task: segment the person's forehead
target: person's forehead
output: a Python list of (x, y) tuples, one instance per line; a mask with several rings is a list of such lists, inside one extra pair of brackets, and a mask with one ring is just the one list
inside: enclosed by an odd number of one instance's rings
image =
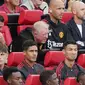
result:
[(77, 48), (77, 45), (75, 44), (69, 44), (65, 47), (68, 48)]
[(52, 6), (57, 6), (55, 7), (63, 6), (64, 6), (64, 5), (63, 1), (59, 0), (54, 0), (56, 1), (52, 0), (50, 4)]
[(37, 50), (38, 49), (36, 45), (32, 45), (34, 46), (29, 46), (28, 50)]
[(19, 72), (13, 72), (12, 75), (14, 77), (21, 77), (21, 73)]

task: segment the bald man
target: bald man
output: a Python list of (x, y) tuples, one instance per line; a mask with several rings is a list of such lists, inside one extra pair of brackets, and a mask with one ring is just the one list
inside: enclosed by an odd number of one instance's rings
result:
[(68, 27), (71, 33), (73, 38), (79, 46), (81, 49), (85, 49), (85, 4), (83, 2), (79, 1), (75, 1), (72, 6), (72, 9), (73, 17), (67, 24)]
[(62, 0), (47, 0), (47, 1), (49, 8), (49, 14), (47, 15), (42, 16), (42, 20), (43, 18), (46, 22), (47, 20), (47, 24), (48, 23), (50, 27), (49, 28), (50, 33), (49, 33), (47, 42), (46, 43), (46, 48), (49, 49), (55, 49), (60, 50), (62, 48), (63, 44), (66, 40), (72, 39), (72, 38), (68, 30), (68, 29), (65, 24), (61, 23), (60, 21), (62, 18), (64, 11), (64, 4)]

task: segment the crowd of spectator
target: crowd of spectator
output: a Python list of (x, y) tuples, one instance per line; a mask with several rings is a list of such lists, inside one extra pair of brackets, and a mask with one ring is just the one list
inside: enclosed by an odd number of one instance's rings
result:
[[(32, 11), (36, 10), (38, 11), (40, 10), (43, 14), (39, 20), (33, 23), (33, 25), (29, 27), (30, 26), (27, 27), (18, 34), (15, 38), (17, 37), (18, 40), (17, 40), (13, 38), (13, 40), (10, 45), (7, 45), (6, 38), (4, 37), (9, 35), (4, 35), (3, 28), (5, 25), (4, 20), (5, 22), (5, 18), (1, 15), (0, 16), (0, 76), (3, 76), (4, 80), (9, 84), (7, 85), (25, 85), (25, 82), (27, 78), (30, 74), (35, 74), (35, 75), (39, 74), (40, 76), (39, 78), (42, 85), (64, 85), (64, 81), (69, 77), (75, 77), (77, 83), (78, 81), (79, 85), (85, 85), (85, 68), (84, 68), (76, 62), (76, 59), (78, 59), (78, 51), (83, 48), (85, 53), (85, 28), (85, 4), (83, 0), (4, 0), (4, 2), (0, 7), (0, 12), (4, 12), (7, 14), (13, 14), (15, 13), (20, 15), (23, 11)], [(59, 65), (50, 70), (46, 70), (44, 67), (44, 62), (45, 52), (49, 51), (50, 50), (61, 51), (64, 53), (65, 57), (65, 58), (63, 61), (59, 63)], [(9, 67), (7, 63), (8, 63), (8, 54), (12, 52), (23, 52), (24, 56), (24, 60), (16, 67)], [(66, 12), (72, 13), (72, 18), (66, 23), (62, 22), (62, 18), (65, 11)], [(11, 33), (10, 29), (12, 28), (8, 25), (6, 26), (9, 26), (9, 32)], [(17, 23), (15, 27), (19, 26), (19, 24)], [(13, 43), (15, 40), (16, 44), (14, 45)], [(12, 47), (14, 47), (14, 50), (12, 50)]]

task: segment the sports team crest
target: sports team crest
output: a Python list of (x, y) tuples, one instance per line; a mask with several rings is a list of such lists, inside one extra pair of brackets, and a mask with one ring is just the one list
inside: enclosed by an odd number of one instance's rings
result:
[(60, 38), (63, 38), (64, 34), (63, 32), (60, 32), (59, 35)]

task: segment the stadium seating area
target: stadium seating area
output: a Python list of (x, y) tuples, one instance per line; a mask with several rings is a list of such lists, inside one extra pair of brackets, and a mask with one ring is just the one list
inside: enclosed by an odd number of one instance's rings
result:
[[(27, 11), (23, 11), (20, 15), (19, 14), (17, 19), (19, 20), (16, 20), (17, 24), (16, 23), (14, 24), (18, 27), (16, 28), (15, 28), (17, 32), (17, 35), (19, 35), (19, 33), (27, 27), (32, 27), (32, 26), (34, 23), (35, 22), (40, 20), (43, 13), (42, 12), (38, 10), (39, 11), (33, 10), (35, 11), (31, 11), (25, 10)], [(45, 56), (44, 63), (44, 65), (46, 69), (50, 69), (50, 70), (52, 69), (62, 61), (63, 61), (65, 57), (62, 51), (48, 51)], [(8, 46), (11, 44), (14, 39), (11, 35), (13, 33), (9, 33), (11, 32), (10, 29), (12, 30), (13, 28), (10, 27), (9, 29), (8, 25), (11, 25), (11, 22), (9, 22), (10, 20), (9, 21), (10, 16), (9, 18), (10, 15), (7, 15), (5, 12), (0, 12), (0, 16), (1, 15), (4, 17), (5, 21), (5, 27), (4, 25), (3, 30), (2, 32), (5, 38), (6, 42)], [(10, 66), (17, 66), (24, 58), (24, 56), (22, 52), (12, 52), (9, 54), (8, 61), (7, 65)], [(26, 81), (26, 84), (24, 85), (41, 85), (40, 81), (39, 80), (39, 75), (29, 75)], [(81, 65), (81, 66), (85, 68), (85, 54), (81, 54), (78, 58), (78, 59), (77, 63)], [(78, 85), (75, 79), (76, 78), (69, 78), (65, 80), (64, 85)], [(72, 13), (64, 13), (63, 17), (61, 21), (65, 23), (72, 18)], [(5, 85), (6, 85), (8, 84), (4, 81), (2, 76), (0, 76), (0, 84)], [(13, 36), (17, 37), (16, 35)], [(13, 15), (11, 15), (11, 16), (15, 16)]]

